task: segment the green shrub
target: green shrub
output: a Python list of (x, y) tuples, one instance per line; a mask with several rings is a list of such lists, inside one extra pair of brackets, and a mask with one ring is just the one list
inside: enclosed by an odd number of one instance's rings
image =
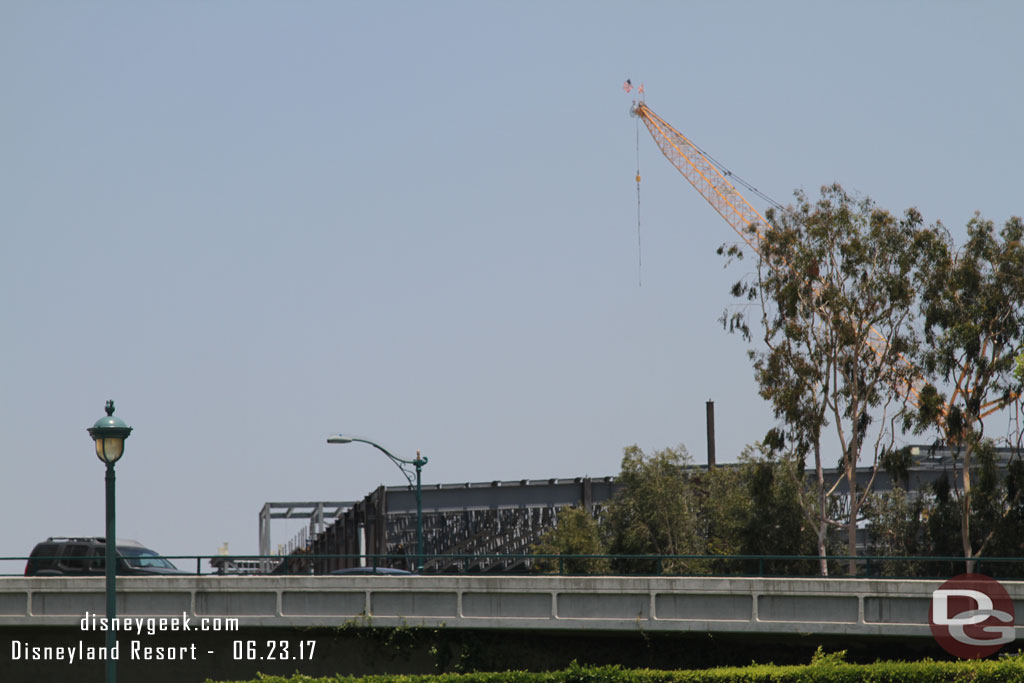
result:
[(297, 674), (291, 677), (261, 675), (254, 681), (221, 683), (862, 683), (1003, 683), (1024, 682), (1024, 657), (1021, 653), (992, 660), (938, 662), (934, 661), (906, 662), (879, 662), (865, 665), (851, 664), (844, 662), (845, 652), (825, 653), (819, 648), (809, 665), (795, 666), (755, 665), (744, 667), (726, 667), (702, 670), (665, 671), (645, 669), (624, 669), (618, 666), (588, 667), (574, 663), (564, 670), (540, 673), (517, 671), (430, 675), (406, 675), (340, 676), (317, 678)]

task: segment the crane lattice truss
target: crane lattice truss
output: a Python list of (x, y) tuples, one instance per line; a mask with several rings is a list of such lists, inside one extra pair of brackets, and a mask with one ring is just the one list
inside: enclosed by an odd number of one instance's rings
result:
[[(746, 200), (697, 146), (650, 109), (645, 102), (641, 101), (631, 110), (646, 126), (655, 142), (665, 156), (709, 203), (747, 244), (757, 252), (765, 231), (769, 226), (768, 221)], [(754, 231), (747, 231), (753, 225)]]
[[(711, 160), (691, 141), (654, 112), (641, 100), (633, 106), (632, 113), (641, 120), (664, 155), (751, 248), (758, 253), (766, 231), (772, 228), (767, 220), (749, 203)], [(916, 407), (920, 407), (920, 393), (924, 383), (910, 362), (901, 355), (898, 361), (913, 370), (913, 381), (897, 383), (897, 392)], [(884, 358), (889, 345), (887, 338), (873, 326), (869, 326), (866, 343), (879, 358)]]

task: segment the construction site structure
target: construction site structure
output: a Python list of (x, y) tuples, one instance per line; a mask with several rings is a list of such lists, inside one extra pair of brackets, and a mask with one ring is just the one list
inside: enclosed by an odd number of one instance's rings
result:
[[(613, 476), (423, 485), (422, 491), (425, 573), (500, 573), (523, 572), (532, 570), (531, 549), (554, 525), (560, 508), (575, 506), (597, 513), (610, 502), (622, 485)], [(412, 485), (378, 487), (361, 500), (343, 503), (266, 503), (260, 511), (260, 555), (273, 555), (269, 523), (282, 519), (310, 519), (310, 530), (304, 528), (284, 546), (289, 550), (261, 571), (323, 574), (334, 570), (379, 564), (414, 571), (416, 558), (416, 490)], [(941, 477), (955, 481), (960, 463), (954, 452), (935, 445), (908, 446), (910, 465), (896, 476), (881, 469), (874, 475), (870, 466), (857, 469), (858, 489), (874, 476), (874, 491), (885, 492), (897, 485), (913, 497), (926, 494)], [(839, 482), (833, 495), (835, 505), (844, 510), (849, 491), (840, 468), (825, 469), (827, 485)], [(997, 450), (997, 467), (1002, 478), (1014, 453), (1013, 449), (1001, 448)], [(693, 465), (685, 470), (696, 477), (709, 466)], [(860, 529), (858, 546), (863, 547), (870, 530)], [(738, 465), (717, 463), (716, 467), (729, 468)]]

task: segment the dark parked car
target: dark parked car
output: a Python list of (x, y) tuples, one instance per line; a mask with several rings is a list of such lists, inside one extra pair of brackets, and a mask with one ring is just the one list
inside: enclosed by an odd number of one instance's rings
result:
[[(105, 572), (105, 559), (106, 545), (104, 537), (51, 537), (35, 546), (26, 565), (24, 576), (103, 576)], [(136, 541), (125, 539), (116, 539), (117, 575), (189, 575), (190, 572), (179, 570), (169, 561)]]

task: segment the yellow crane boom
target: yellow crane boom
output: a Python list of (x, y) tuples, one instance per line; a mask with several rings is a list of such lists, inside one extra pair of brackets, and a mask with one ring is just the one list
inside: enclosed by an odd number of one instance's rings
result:
[[(710, 204), (747, 244), (757, 251), (764, 232), (769, 226), (767, 220), (740, 194), (732, 184), (694, 143), (650, 109), (643, 100), (634, 105), (631, 113), (643, 122), (663, 154)], [(756, 226), (754, 235), (747, 231), (751, 225)]]
[[(758, 254), (765, 232), (772, 228), (767, 220), (751, 205), (700, 148), (649, 108), (644, 101), (635, 102), (630, 112), (644, 123), (661, 152), (749, 246)], [(924, 382), (909, 360), (901, 355), (897, 361), (914, 370), (912, 381), (899, 383), (896, 391), (916, 407), (920, 407), (920, 395)], [(869, 326), (866, 343), (880, 359), (884, 356), (889, 346), (886, 337), (873, 326)]]

